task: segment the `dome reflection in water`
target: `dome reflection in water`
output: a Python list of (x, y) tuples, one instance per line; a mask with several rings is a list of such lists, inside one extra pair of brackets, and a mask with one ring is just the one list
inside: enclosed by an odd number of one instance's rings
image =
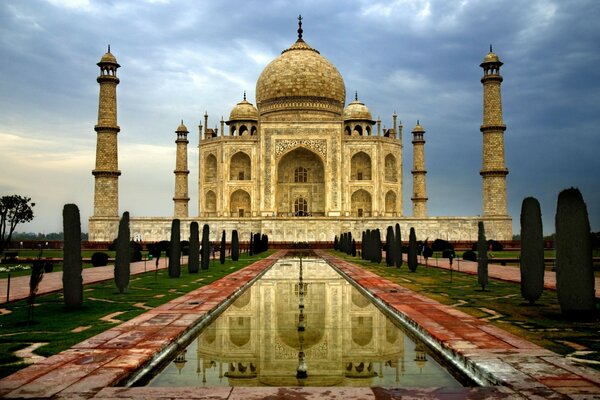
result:
[(416, 344), (383, 313), (323, 260), (313, 258), (309, 259), (285, 259), (278, 262), (193, 340), (187, 348), (149, 383), (150, 386), (315, 386), (456, 387), (461, 385), (429, 355), (427, 347), (421, 343)]

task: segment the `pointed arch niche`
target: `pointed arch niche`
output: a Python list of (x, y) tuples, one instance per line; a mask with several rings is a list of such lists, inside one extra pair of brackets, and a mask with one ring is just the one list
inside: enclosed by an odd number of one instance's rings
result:
[(371, 180), (371, 173), (372, 168), (371, 163), (371, 157), (363, 151), (361, 151), (352, 156), (351, 161), (351, 180)]
[(312, 216), (325, 215), (325, 179), (324, 164), (322, 160), (316, 153), (303, 147), (299, 147), (282, 156), (278, 163), (277, 168), (276, 200), (277, 214), (283, 216)]

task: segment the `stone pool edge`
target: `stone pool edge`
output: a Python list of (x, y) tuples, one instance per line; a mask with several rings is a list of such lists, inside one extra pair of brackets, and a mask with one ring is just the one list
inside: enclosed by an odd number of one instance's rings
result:
[(207, 285), (203, 286), (121, 324), (85, 340), (62, 352), (16, 372), (0, 380), (0, 398), (91, 398), (106, 387), (125, 384), (140, 376), (140, 372), (161, 362), (169, 353), (173, 353), (186, 338), (198, 330), (202, 322), (213, 318), (214, 314), (222, 310), (224, 305), (233, 301), (257, 280), (278, 260), (287, 254), (287, 250), (281, 250), (273, 254)]
[(314, 252), (322, 258), (392, 317), (408, 328), (422, 340), (440, 352), (444, 358), (480, 384), (507, 388), (525, 398), (600, 398), (600, 372), (587, 367), (580, 366), (560, 355), (525, 340), (486, 322), (475, 318), (450, 306), (444, 305), (410, 290), (324, 251), (318, 250)]

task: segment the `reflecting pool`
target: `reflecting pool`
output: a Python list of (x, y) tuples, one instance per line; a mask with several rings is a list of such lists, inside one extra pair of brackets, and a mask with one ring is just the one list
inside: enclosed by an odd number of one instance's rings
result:
[(434, 360), (425, 345), (417, 343), (323, 260), (317, 258), (280, 260), (195, 338), (185, 349), (148, 383), (149, 386), (314, 386), (454, 387), (462, 386), (451, 374)]

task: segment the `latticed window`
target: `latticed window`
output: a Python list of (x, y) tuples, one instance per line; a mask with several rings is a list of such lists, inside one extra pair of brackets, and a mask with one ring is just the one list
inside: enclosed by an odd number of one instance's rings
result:
[(304, 216), (308, 214), (308, 212), (307, 201), (303, 198), (297, 198), (294, 203), (294, 207), (295, 215), (298, 216)]
[(295, 169), (294, 176), (294, 182), (299, 183), (306, 183), (307, 181), (307, 171), (304, 167), (299, 167)]

